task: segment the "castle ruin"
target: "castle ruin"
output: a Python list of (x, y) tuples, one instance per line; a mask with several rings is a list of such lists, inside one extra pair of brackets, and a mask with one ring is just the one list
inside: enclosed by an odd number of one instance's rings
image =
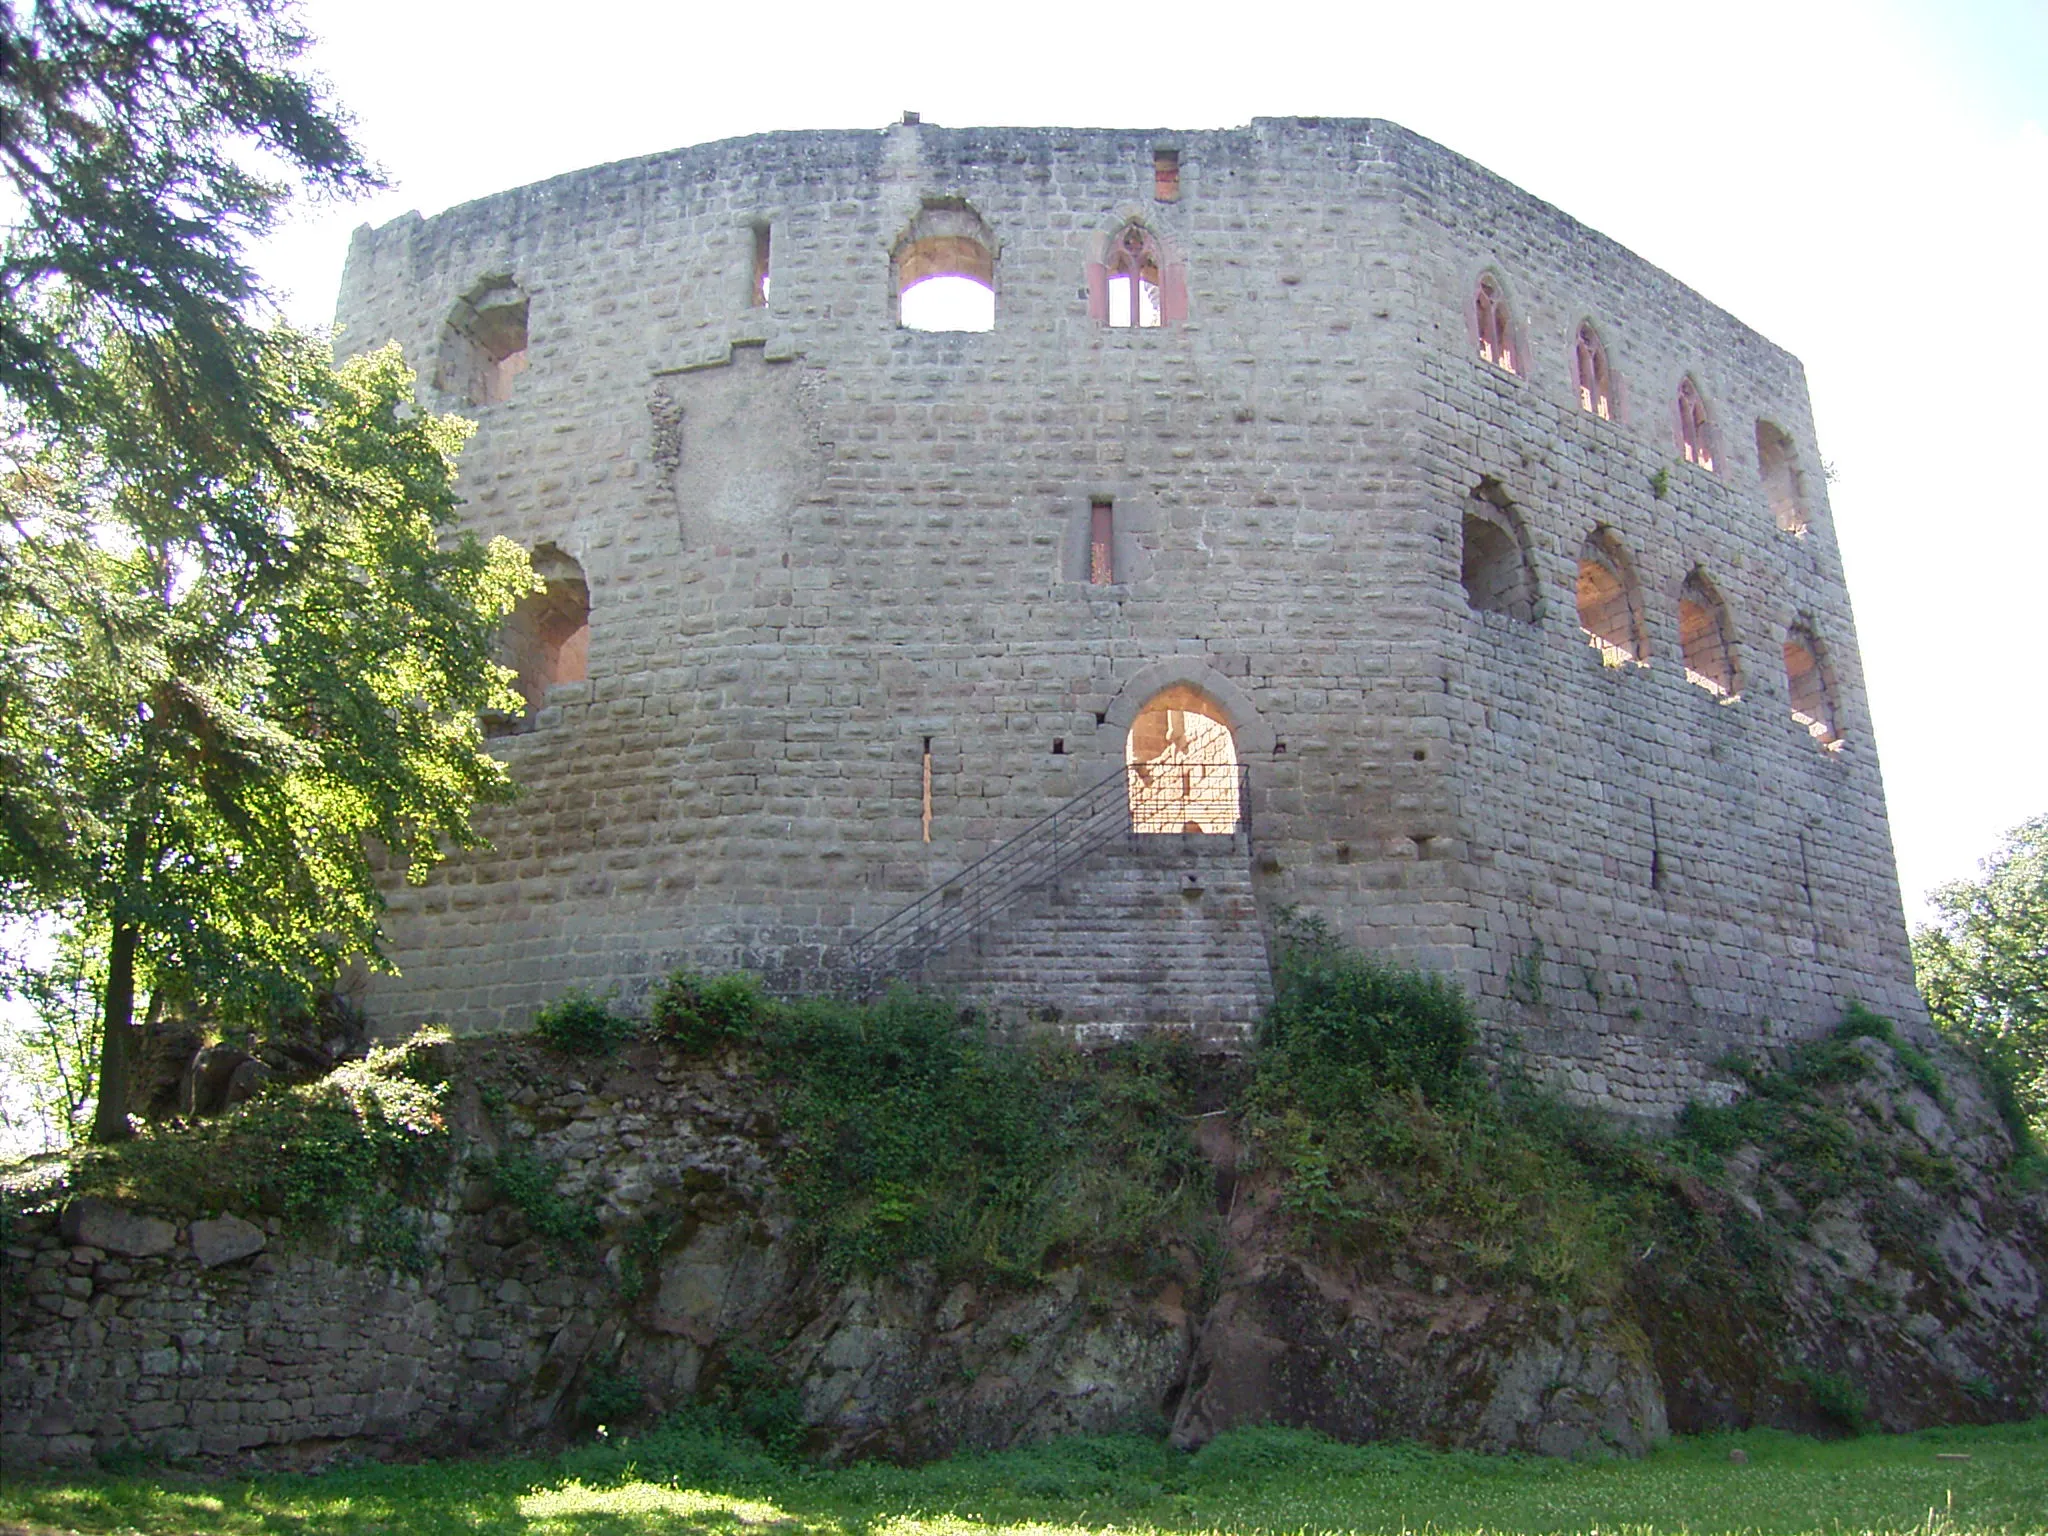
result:
[(526, 545), (546, 586), (507, 626), (526, 711), (491, 727), (525, 793), (481, 822), (493, 845), (390, 893), (389, 952), (403, 974), (374, 982), (369, 1006), (387, 1031), (439, 1018), (466, 1032), (516, 1028), (571, 985), (634, 994), (675, 964), (754, 967), (791, 986), (920, 974), (1085, 1039), (1149, 1024), (1230, 1043), (1257, 1017), (1276, 917), (1311, 912), (1364, 950), (1455, 975), (1475, 997), (1488, 1045), (1579, 1099), (1655, 1116), (1705, 1092), (1719, 1056), (1819, 1031), (1853, 998), (1922, 1029), (1849, 602), (1800, 363), (1656, 268), (1464, 158), (1380, 120), (1270, 119), (1220, 132), (947, 129), (907, 119), (880, 132), (776, 133), (599, 167), (355, 235), (337, 313), (345, 349), (402, 342), (428, 403), (478, 421), (461, 473), (471, 525)]

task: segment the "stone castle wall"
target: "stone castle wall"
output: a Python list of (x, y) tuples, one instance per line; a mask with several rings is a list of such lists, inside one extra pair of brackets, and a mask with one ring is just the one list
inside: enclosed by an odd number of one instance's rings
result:
[[(621, 162), (356, 235), (337, 312), (345, 349), (401, 341), (431, 403), (478, 419), (462, 475), (474, 527), (573, 556), (589, 583), (588, 680), (560, 685), (502, 749), (527, 793), (484, 823), (495, 847), (393, 893), (389, 946), (403, 976), (377, 982), (370, 1004), (389, 1030), (437, 1017), (468, 1031), (516, 1027), (570, 984), (637, 990), (679, 960), (821, 979), (839, 945), (1121, 764), (1131, 716), (1162, 687), (1191, 683), (1224, 708), (1251, 776), (1250, 878), (1261, 909), (1306, 908), (1364, 947), (1459, 975), (1477, 996), (1490, 1043), (1585, 1097), (1656, 1113), (1704, 1090), (1706, 1066), (1731, 1046), (1813, 1031), (1854, 997), (1920, 1026), (1852, 622), (1799, 364), (1641, 259), (1440, 147), (1381, 121), (1261, 119), (1245, 130), (1192, 133), (936, 129), (772, 135)], [(890, 257), (923, 209), (978, 216), (995, 244), (995, 329), (933, 334), (899, 326)], [(483, 406), (431, 385), (457, 300), (508, 277), (531, 304), (525, 368)], [(1186, 288), (1185, 316), (1159, 329), (1111, 329), (1090, 315), (1090, 265), (1132, 220), (1148, 229)], [(1604, 666), (1575, 616), (1579, 548), (1603, 524), (1638, 574), (1649, 666)], [(1476, 611), (1460, 573), (1473, 493), (1521, 540), (1529, 587), (1520, 614)], [(1678, 590), (1697, 569), (1725, 601), (1739, 696), (1719, 703), (1679, 667)], [(1781, 645), (1795, 619), (1818, 637), (1844, 742), (1827, 752), (1792, 718)], [(1753, 446), (1759, 418), (1787, 432), (1804, 471), (1805, 533), (1778, 527)], [(1472, 294), (1490, 272), (1514, 314), (1518, 375), (1478, 356)], [(1608, 346), (1616, 420), (1579, 409), (1570, 353), (1585, 320)], [(1689, 375), (1714, 421), (1715, 470), (1679, 461), (1675, 397)], [(1117, 581), (1088, 581), (1090, 503), (1114, 503)], [(770, 302), (750, 303), (760, 228), (773, 250)], [(1179, 154), (1178, 198), (1156, 196), (1159, 149)]]

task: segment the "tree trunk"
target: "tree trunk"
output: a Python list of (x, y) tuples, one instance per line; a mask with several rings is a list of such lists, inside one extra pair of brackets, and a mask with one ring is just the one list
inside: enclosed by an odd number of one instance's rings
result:
[(135, 990), (135, 959), (139, 935), (135, 925), (117, 921), (113, 929), (104, 1002), (103, 1037), (96, 1106), (91, 1138), (94, 1142), (105, 1143), (129, 1139), (134, 1133), (128, 1116)]

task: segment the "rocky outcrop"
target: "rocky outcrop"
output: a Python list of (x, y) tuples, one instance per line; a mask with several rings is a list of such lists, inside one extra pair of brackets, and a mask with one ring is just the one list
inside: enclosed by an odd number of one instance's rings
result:
[(1667, 1434), (1665, 1404), (1646, 1338), (1635, 1322), (1598, 1307), (1580, 1310), (1521, 1297), (1471, 1293), (1445, 1279), (1424, 1289), (1387, 1283), (1329, 1256), (1301, 1251), (1291, 1242), (1270, 1184), (1230, 1212), (1227, 1280), (1199, 1330), (1174, 1426), (1175, 1441), (1192, 1446), (1238, 1425), (1267, 1422), (1311, 1426), (1346, 1442), (1424, 1437), (1476, 1449), (1571, 1454), (1594, 1444), (1636, 1454)]
[[(874, 1278), (815, 1270), (776, 1170), (783, 1143), (771, 1091), (732, 1063), (685, 1063), (646, 1045), (597, 1066), (569, 1063), (529, 1040), (457, 1046), (449, 1114), (463, 1151), (455, 1178), (420, 1212), (417, 1269), (370, 1261), (344, 1232), (313, 1243), (255, 1210), (174, 1222), (93, 1199), (16, 1222), (7, 1251), (0, 1441), (8, 1466), (122, 1447), (248, 1461), (522, 1444), (587, 1429), (595, 1414), (650, 1413), (733, 1390), (745, 1358), (779, 1377), (820, 1455), (912, 1459), (1078, 1431), (1168, 1430), (1184, 1445), (1251, 1422), (1311, 1425), (1347, 1441), (1389, 1437), (1566, 1455), (1595, 1445), (1633, 1452), (1667, 1432), (1753, 1424), (1817, 1427), (1839, 1410), (1828, 1383), (1852, 1383), (1887, 1428), (2048, 1412), (2048, 1348), (2043, 1341), (2048, 1199), (2004, 1187), (2010, 1143), (1967, 1079), (1941, 1105), (1872, 1042), (1876, 1071), (1838, 1096), (1859, 1138), (1902, 1171), (1885, 1189), (1817, 1198), (1754, 1148), (1732, 1151), (1720, 1183), (1698, 1183), (1691, 1198), (1776, 1224), (1772, 1299), (1668, 1281), (1657, 1254), (1638, 1262), (1629, 1293), (1610, 1306), (1567, 1306), (1518, 1288), (1488, 1291), (1395, 1257), (1320, 1252), (1287, 1220), (1273, 1169), (1244, 1168), (1225, 1113), (1202, 1117), (1198, 1139), (1218, 1170), (1216, 1233), (1131, 1266), (1057, 1264), (1030, 1284), (943, 1276), (922, 1268)], [(548, 1240), (488, 1171), (510, 1153), (552, 1168), (558, 1195), (596, 1211), (598, 1238), (584, 1246)]]

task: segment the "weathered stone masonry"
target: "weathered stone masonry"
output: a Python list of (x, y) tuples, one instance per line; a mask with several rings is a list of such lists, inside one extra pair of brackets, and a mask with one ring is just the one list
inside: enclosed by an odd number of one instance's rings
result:
[[(1250, 771), (1249, 879), (1262, 912), (1295, 903), (1368, 948), (1459, 975), (1477, 996), (1490, 1041), (1582, 1096), (1653, 1113), (1683, 1102), (1726, 1048), (1815, 1030), (1854, 996), (1921, 1028), (1849, 605), (1799, 363), (1660, 271), (1449, 151), (1384, 122), (1266, 119), (1225, 133), (937, 129), (766, 135), (606, 166), (356, 235), (338, 311), (345, 348), (402, 342), (432, 403), (479, 420), (462, 473), (473, 524), (571, 563), (588, 583), (587, 679), (556, 683), (502, 748), (527, 793), (486, 823), (495, 847), (394, 894), (389, 933), (402, 978), (377, 982), (371, 1005), (391, 1031), (434, 1016), (468, 1031), (515, 1027), (569, 984), (636, 990), (679, 960), (819, 978), (843, 942), (1122, 763), (1132, 714), (1163, 687), (1188, 684), (1215, 703)], [(993, 271), (994, 330), (934, 334), (901, 326), (894, 277), (979, 241)], [(1631, 579), (1644, 665), (1589, 645), (1577, 617), (1581, 551), (1597, 545)], [(1110, 243), (1136, 223), (1160, 275), (1162, 326), (1106, 325)], [(1793, 717), (1785, 645), (1797, 632), (1825, 678), (1833, 751)], [(1604, 417), (1581, 394), (1580, 335), (1605, 352)], [(1113, 581), (1091, 565), (1100, 502), (1114, 509)], [(1072, 1023), (1130, 1023), (1095, 987)], [(1509, 553), (1481, 592), (1471, 572), (1486, 540)], [(1685, 660), (1728, 675), (1726, 699), (1688, 680)], [(1104, 933), (1077, 922), (1075, 957)]]

